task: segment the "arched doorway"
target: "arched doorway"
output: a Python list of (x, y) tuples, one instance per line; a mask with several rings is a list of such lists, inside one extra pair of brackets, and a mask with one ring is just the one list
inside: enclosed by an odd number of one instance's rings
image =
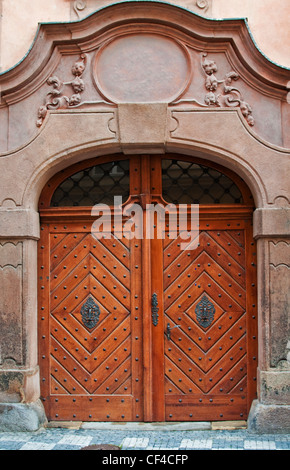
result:
[[(253, 200), (244, 182), (229, 170), (197, 158), (172, 154), (127, 156), (118, 154), (79, 163), (59, 173), (48, 182), (40, 196), (41, 236), (39, 244), (39, 359), (41, 374), (41, 397), (49, 420), (108, 421), (198, 421), (245, 420), (256, 395), (257, 340), (256, 291), (256, 251), (252, 233)], [(192, 246), (183, 248), (184, 234), (191, 229), (189, 214), (199, 214), (192, 236)], [(153, 217), (153, 232), (148, 236), (148, 208), (167, 207), (159, 218)], [(122, 210), (113, 205), (114, 197), (122, 196)], [(92, 209), (95, 204), (106, 204), (101, 213), (99, 207)], [(101, 236), (95, 227), (102, 229)]]

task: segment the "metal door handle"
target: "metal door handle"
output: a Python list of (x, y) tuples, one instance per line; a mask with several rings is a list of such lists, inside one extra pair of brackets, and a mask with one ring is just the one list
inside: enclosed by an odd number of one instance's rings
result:
[(167, 326), (166, 331), (166, 335), (168, 340), (171, 340), (171, 330), (175, 328), (179, 328), (181, 326), (179, 325), (175, 325), (174, 327), (170, 327), (170, 323), (168, 323)]

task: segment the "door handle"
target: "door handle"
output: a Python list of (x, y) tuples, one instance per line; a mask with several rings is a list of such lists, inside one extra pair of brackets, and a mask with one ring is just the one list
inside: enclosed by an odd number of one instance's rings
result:
[(171, 330), (175, 328), (179, 328), (181, 326), (179, 325), (175, 325), (174, 327), (170, 327), (170, 323), (167, 323), (166, 334), (168, 340), (171, 340)]

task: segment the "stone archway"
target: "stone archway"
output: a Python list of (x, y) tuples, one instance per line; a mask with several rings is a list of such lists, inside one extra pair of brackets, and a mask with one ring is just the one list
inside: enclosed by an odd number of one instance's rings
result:
[[(39, 349), (41, 396), (49, 420), (119, 421), (211, 421), (247, 418), (252, 402), (256, 397), (257, 355), (256, 253), (252, 230), (253, 200), (243, 181), (231, 172), (216, 165), (205, 166), (205, 160), (175, 154), (126, 156), (119, 154), (82, 162), (58, 174), (46, 184), (40, 199), (41, 233), (39, 245), (39, 319)], [(122, 228), (130, 222), (124, 214), (120, 221), (113, 205), (113, 190), (119, 198), (122, 194), (143, 212), (139, 225), (147, 223), (147, 204), (160, 204), (169, 198), (178, 212), (174, 225), (165, 230), (163, 240), (158, 236), (147, 238), (147, 232), (131, 234)], [(184, 237), (178, 230), (183, 216), (179, 208), (187, 201), (197, 203), (198, 219), (194, 233), (198, 240), (193, 248), (178, 249)], [(96, 233), (95, 203), (110, 204), (105, 233)], [(211, 307), (211, 319), (203, 322), (197, 310), (204, 302)], [(161, 177), (161, 172), (178, 185), (177, 192)], [(192, 180), (194, 192), (189, 196), (188, 179)], [(188, 220), (185, 226), (190, 227), (195, 222)], [(190, 215), (193, 207), (189, 204), (187, 210)], [(153, 302), (157, 315), (153, 318)], [(170, 227), (171, 213), (166, 225)], [(143, 194), (147, 194), (146, 208)]]
[[(254, 48), (246, 26), (242, 20), (230, 20), (217, 24), (170, 5), (151, 2), (136, 2), (134, 8), (126, 3), (111, 6), (80, 22), (63, 25), (43, 25), (33, 48), (23, 62), (0, 77), (5, 135), (4, 149), (0, 159), (0, 168), (6, 176), (0, 189), (1, 212), (1, 274), (14, 288), (13, 296), (7, 293), (0, 311), (3, 319), (5, 339), (1, 336), (1, 379), (4, 408), (13, 414), (19, 407), (32, 417), (30, 421), (14, 423), (15, 428), (37, 427), (44, 415), (39, 406), (39, 376), (36, 334), (37, 330), (37, 298), (36, 294), (37, 272), (37, 242), (40, 236), (37, 206), (42, 188), (52, 176), (72, 164), (91, 158), (115, 153), (156, 155), (175, 152), (181, 155), (194, 155), (207, 161), (222, 165), (239, 175), (252, 191), (256, 207), (253, 228), (258, 250), (258, 267), (259, 364), (257, 386), (259, 398), (249, 419), (253, 429), (279, 429), (282, 423), (288, 430), (289, 402), (289, 363), (287, 359), (288, 328), (287, 285), (285, 281), (288, 268), (289, 232), (289, 196), (288, 189), (289, 156), (286, 128), (287, 116), (286, 101), (288, 72), (269, 62)], [(124, 88), (115, 94), (109, 66), (118, 51), (130, 46), (126, 33), (128, 25), (140, 40), (139, 45), (147, 50), (146, 38), (156, 38), (160, 50), (175, 54), (173, 58), (183, 73), (180, 77), (172, 67), (178, 85), (175, 91), (171, 80), (162, 90), (162, 102), (150, 102), (150, 93), (145, 96), (145, 103), (139, 103), (138, 83), (134, 82), (134, 96), (128, 99)], [(156, 60), (151, 65), (152, 74), (147, 78), (145, 91), (152, 90), (156, 76)], [(276, 116), (284, 110), (279, 119), (265, 120), (264, 115)], [(99, 76), (98, 67), (100, 61), (107, 76)], [(57, 95), (58, 100), (50, 101), (51, 91)], [(282, 123), (279, 128), (271, 122)]]
[[(84, 161), (58, 174), (46, 184), (40, 199), (41, 233), (39, 245), (39, 356), (42, 400), (49, 420), (134, 421), (185, 421), (246, 419), (256, 392), (257, 359), (256, 252), (252, 231), (253, 200), (243, 181), (227, 170), (212, 164), (208, 168), (203, 160), (181, 155), (125, 155), (120, 154)], [(129, 223), (125, 215), (119, 223), (113, 205), (113, 190), (119, 198), (122, 192), (144, 212), (139, 226), (147, 217), (142, 194), (148, 194), (147, 204), (159, 204), (171, 197), (178, 206), (186, 201), (198, 203), (198, 224), (195, 235), (199, 240), (198, 245), (184, 251), (177, 248), (182, 242), (183, 235), (174, 235), (179, 224), (164, 231), (164, 240), (138, 233), (132, 237), (121, 229)], [(109, 203), (113, 213), (106, 224), (106, 233), (95, 238), (96, 223), (91, 213), (94, 203)], [(212, 320), (204, 325), (193, 313), (205, 299), (212, 308)], [(177, 183), (179, 190), (170, 196), (173, 188), (161, 180), (161, 171)], [(192, 179), (194, 192), (191, 197), (185, 185), (184, 177)], [(153, 298), (159, 313), (152, 323)], [(180, 329), (176, 338), (171, 329), (177, 322)], [(89, 320), (84, 316), (86, 309), (96, 316)], [(171, 304), (174, 297), (179, 316)], [(187, 221), (189, 228), (194, 222)]]

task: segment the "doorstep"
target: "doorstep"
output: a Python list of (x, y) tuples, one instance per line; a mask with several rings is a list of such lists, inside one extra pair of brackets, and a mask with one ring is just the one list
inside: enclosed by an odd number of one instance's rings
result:
[(247, 421), (223, 421), (219, 422), (212, 422), (211, 425), (211, 429), (214, 430), (230, 430), (247, 429)]
[(247, 421), (235, 421), (213, 422), (153, 422), (149, 423), (137, 422), (91, 422), (69, 421), (52, 421), (47, 423), (46, 428), (62, 428), (74, 430), (82, 429), (103, 430), (139, 431), (191, 431), (230, 430), (247, 429)]
[(61, 428), (73, 430), (77, 430), (80, 429), (83, 423), (78, 421), (51, 421), (47, 423), (46, 423), (45, 427), (48, 428)]

